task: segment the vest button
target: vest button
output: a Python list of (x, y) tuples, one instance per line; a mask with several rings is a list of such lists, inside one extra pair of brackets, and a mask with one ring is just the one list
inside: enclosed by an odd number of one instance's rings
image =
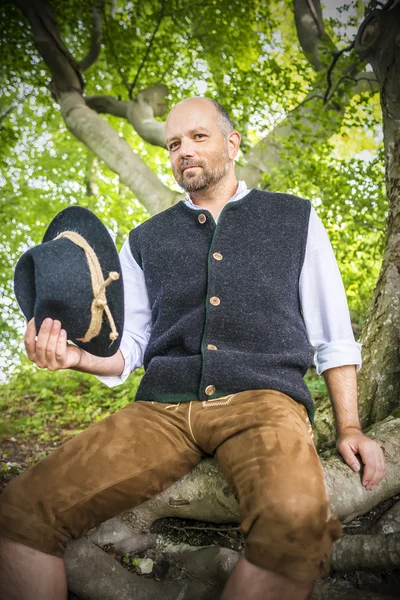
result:
[(205, 216), (202, 212), (198, 217), (198, 220), (200, 224), (204, 224), (205, 223), (207, 219), (206, 214)]
[(217, 297), (211, 297), (210, 299), (210, 303), (214, 306), (218, 306), (220, 303), (221, 302), (219, 298)]
[(211, 385), (210, 385), (206, 387), (205, 390), (206, 395), (211, 396), (215, 393), (216, 389), (215, 386)]
[(208, 344), (207, 347), (208, 350), (211, 350), (216, 351), (217, 349), (217, 347), (216, 346), (212, 344)]
[(214, 254), (213, 252), (213, 257), (214, 259), (219, 261), (222, 260), (223, 256), (219, 252), (215, 252)]

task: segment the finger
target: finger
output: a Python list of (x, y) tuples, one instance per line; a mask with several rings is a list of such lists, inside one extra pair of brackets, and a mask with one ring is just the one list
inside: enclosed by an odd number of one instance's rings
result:
[(371, 452), (371, 461), (374, 461), (375, 465), (375, 470), (369, 481), (368, 489), (375, 489), (380, 482), (384, 477), (386, 473), (386, 461), (384, 457), (383, 453), (381, 449), (375, 442)]
[(56, 356), (56, 349), (61, 329), (61, 324), (59, 320), (54, 320), (51, 328), (50, 333), (47, 344), (46, 351), (46, 364), (48, 369), (53, 370), (57, 369), (58, 367)]
[(338, 450), (342, 456), (346, 463), (353, 471), (358, 472), (360, 469), (360, 464), (355, 454), (355, 448), (353, 452), (353, 448), (346, 442), (344, 442), (338, 445)]
[(46, 354), (47, 346), (49, 339), (53, 323), (53, 319), (47, 318), (43, 322), (37, 335), (36, 348), (36, 358), (35, 362), (39, 367), (44, 368), (47, 366)]
[(64, 366), (66, 362), (67, 354), (67, 335), (65, 330), (61, 329), (59, 334), (55, 352), (56, 352), (56, 361), (60, 366)]
[(362, 480), (362, 484), (370, 491), (377, 483), (376, 473), (378, 465), (378, 457), (375, 451), (375, 443), (371, 440), (367, 440), (367, 442), (360, 444), (359, 451), (362, 460), (364, 465), (364, 470)]
[(35, 341), (36, 334), (36, 326), (33, 317), (27, 324), (27, 326), (24, 337), (24, 344), (28, 358), (33, 361), (35, 360), (36, 340)]

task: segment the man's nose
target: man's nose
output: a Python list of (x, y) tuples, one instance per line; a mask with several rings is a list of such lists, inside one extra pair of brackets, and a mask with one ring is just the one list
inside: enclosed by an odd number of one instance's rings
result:
[(181, 143), (179, 149), (179, 156), (180, 158), (193, 157), (195, 153), (194, 144), (191, 140), (181, 140)]

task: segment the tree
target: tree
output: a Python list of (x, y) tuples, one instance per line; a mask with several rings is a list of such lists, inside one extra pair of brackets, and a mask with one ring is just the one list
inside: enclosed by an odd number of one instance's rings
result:
[[(183, 0), (150, 0), (144, 4), (101, 0), (81, 3), (73, 0), (50, 7), (46, 0), (16, 0), (3, 8), (6, 25), (2, 38), (7, 74), (2, 113), (2, 132), (5, 142), (1, 158), (5, 170), (10, 168), (9, 154), (14, 155), (11, 173), (6, 173), (4, 223), (15, 223), (15, 229), (3, 237), (3, 254), (10, 254), (1, 285), (7, 289), (12, 263), (36, 222), (45, 223), (55, 186), (66, 194), (86, 195), (85, 202), (90, 208), (100, 208), (119, 241), (125, 236), (131, 223), (170, 206), (181, 197), (165, 168), (164, 123), (168, 94), (173, 102), (195, 91), (198, 78), (208, 82), (208, 94), (217, 98), (232, 113), (244, 135), (243, 155), (237, 166), (238, 176), (252, 186), (271, 190), (282, 189), (317, 198), (333, 238), (356, 230), (350, 253), (346, 244), (342, 249), (346, 283), (353, 286), (353, 313), (362, 316), (370, 287), (360, 284), (360, 272), (373, 265), (375, 271), (385, 242), (383, 265), (363, 329), (364, 365), (360, 375), (360, 402), (363, 425), (369, 426), (388, 417), (376, 434), (394, 462), (394, 438), (386, 436), (388, 426), (392, 436), (398, 435), (399, 419), (388, 416), (396, 408), (399, 391), (398, 231), (399, 175), (398, 61), (400, 26), (400, 2), (391, 0), (384, 4), (373, 1), (365, 8), (356, 1), (355, 14), (346, 21), (356, 29), (355, 39), (344, 47), (338, 31), (341, 22), (324, 21), (319, 0), (295, 0), (293, 9), (287, 2), (272, 3), (264, 1), (187, 3)], [(354, 126), (363, 140), (378, 127), (380, 118), (375, 103), (379, 92), (382, 109), (387, 200), (389, 207), (386, 242), (383, 237), (385, 204), (380, 156), (366, 164), (359, 159), (334, 156), (332, 138), (344, 137)], [(18, 127), (23, 130), (21, 98), (29, 94), (33, 117), (46, 133), (50, 116), (56, 120), (49, 135), (43, 134), (43, 144), (57, 143), (57, 162), (50, 149), (44, 177), (26, 163), (29, 156), (18, 156)], [(326, 446), (333, 441), (332, 417), (323, 401), (317, 411), (317, 433)], [(200, 484), (194, 482), (188, 492), (191, 517), (227, 520), (216, 513), (206, 514), (193, 502)], [(110, 178), (109, 170), (116, 174), (114, 191), (107, 202), (93, 190)], [(23, 228), (17, 226), (19, 214), (28, 204), (20, 198), (24, 192), (32, 203)], [(126, 530), (119, 520), (124, 543), (129, 537), (131, 548), (139, 543), (136, 529)], [(221, 487), (214, 467), (203, 466), (215, 490)], [(360, 499), (357, 507), (342, 514), (343, 518), (366, 511), (366, 504)], [(51, 208), (55, 212), (69, 202), (58, 195)], [(226, 576), (233, 557), (226, 560), (215, 578)], [(400, 489), (396, 484), (385, 489), (382, 497), (388, 497)], [(10, 345), (13, 341), (11, 325), (4, 330)], [(327, 464), (328, 477), (338, 467)], [(47, 87), (60, 112), (55, 112)], [(153, 514), (171, 515), (169, 508)], [(369, 251), (369, 261), (362, 259), (366, 247)], [(66, 141), (74, 147), (63, 153)], [(38, 200), (34, 187), (43, 189)], [(71, 142), (68, 131), (81, 143)], [(127, 204), (134, 194), (137, 204)], [(392, 478), (398, 472), (390, 465)]]

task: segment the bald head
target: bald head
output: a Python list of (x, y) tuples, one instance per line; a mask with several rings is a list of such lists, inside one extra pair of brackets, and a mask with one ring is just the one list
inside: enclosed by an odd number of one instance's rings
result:
[[(183, 100), (176, 104), (171, 110), (167, 119), (167, 123), (170, 116), (172, 116), (174, 112), (178, 111), (178, 116), (186, 114), (186, 110), (198, 110), (203, 111), (208, 115), (214, 118), (220, 128), (222, 133), (225, 138), (234, 130), (234, 125), (227, 112), (218, 102), (210, 98), (198, 97), (192, 97)], [(183, 113), (180, 109), (184, 109)]]

